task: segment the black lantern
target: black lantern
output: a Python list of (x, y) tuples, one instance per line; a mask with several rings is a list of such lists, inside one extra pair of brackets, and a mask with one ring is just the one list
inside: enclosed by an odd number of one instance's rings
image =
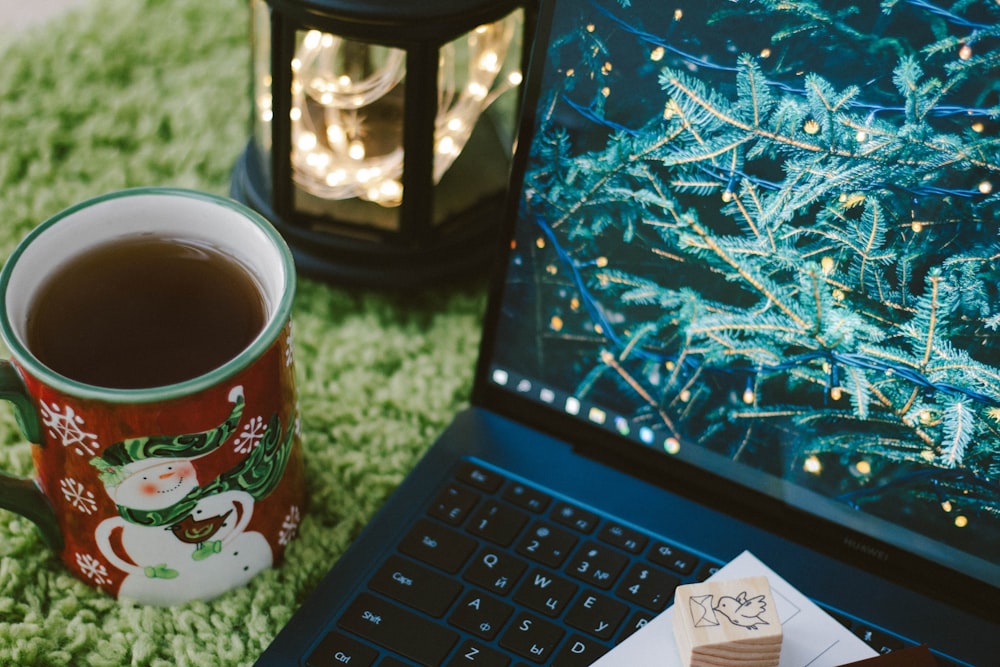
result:
[(495, 250), (516, 129), (519, 86), (534, 20), (534, 0), (252, 0), (253, 134), (232, 175), (232, 195), (267, 216), (289, 242), (300, 272), (327, 280), (367, 285), (419, 287), (484, 268)]

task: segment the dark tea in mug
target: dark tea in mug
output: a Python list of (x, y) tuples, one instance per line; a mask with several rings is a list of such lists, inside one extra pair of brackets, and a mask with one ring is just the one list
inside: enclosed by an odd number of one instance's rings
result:
[(216, 249), (196, 241), (138, 234), (88, 249), (53, 270), (32, 301), (26, 329), (28, 347), (37, 358), (54, 371), (79, 382), (102, 387), (127, 389), (157, 387), (192, 379), (216, 368), (237, 356), (261, 333), (268, 315), (258, 283), (239, 262)]

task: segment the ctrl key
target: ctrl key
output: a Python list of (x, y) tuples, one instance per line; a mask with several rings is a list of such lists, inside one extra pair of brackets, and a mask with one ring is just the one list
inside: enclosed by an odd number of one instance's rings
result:
[(340, 628), (428, 667), (435, 667), (441, 663), (457, 642), (458, 635), (449, 629), (385, 600), (363, 592), (350, 605), (338, 622)]
[(371, 648), (357, 641), (338, 632), (334, 631), (327, 634), (317, 647), (308, 657), (306, 663), (306, 667), (339, 667), (346, 665), (353, 667), (370, 667), (378, 656), (378, 652)]

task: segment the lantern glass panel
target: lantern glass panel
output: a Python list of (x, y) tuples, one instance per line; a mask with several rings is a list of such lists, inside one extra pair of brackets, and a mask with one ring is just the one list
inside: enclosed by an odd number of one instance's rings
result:
[(270, 11), (265, 0), (252, 0), (250, 5), (252, 26), (251, 41), (252, 65), (253, 69), (252, 90), (254, 109), (252, 124), (253, 139), (262, 158), (261, 163), (268, 171), (266, 180), (270, 182), (270, 154), (272, 142), (271, 135), (273, 112), (271, 61), (271, 42)]
[[(416, 131), (406, 124), (407, 51), (401, 48), (351, 39), (305, 27), (295, 31), (295, 49), (289, 64), (292, 75), (290, 132), (293, 208), (322, 228), (326, 222), (400, 232), (400, 209), (404, 199), (403, 171), (414, 168), (414, 161), (404, 154), (404, 131)], [(427, 132), (433, 132), (432, 181), (435, 190), (428, 216), (430, 225), (437, 225), (505, 190), (516, 124), (517, 100), (512, 92), (521, 81), (523, 10), (518, 9), (498, 21), (478, 27), (438, 48), (437, 89), (426, 92), (437, 97), (437, 114)], [(254, 136), (263, 168), (270, 172), (273, 123), (270, 11), (265, 0), (253, 0)]]

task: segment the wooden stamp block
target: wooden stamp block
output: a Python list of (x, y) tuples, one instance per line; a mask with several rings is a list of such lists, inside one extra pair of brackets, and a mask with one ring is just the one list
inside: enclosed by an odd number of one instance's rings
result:
[(680, 586), (676, 589), (673, 619), (673, 631), (684, 667), (776, 667), (779, 662), (782, 639), (782, 628), (778, 618), (772, 593), (766, 577), (756, 576), (736, 580), (716, 581)]

